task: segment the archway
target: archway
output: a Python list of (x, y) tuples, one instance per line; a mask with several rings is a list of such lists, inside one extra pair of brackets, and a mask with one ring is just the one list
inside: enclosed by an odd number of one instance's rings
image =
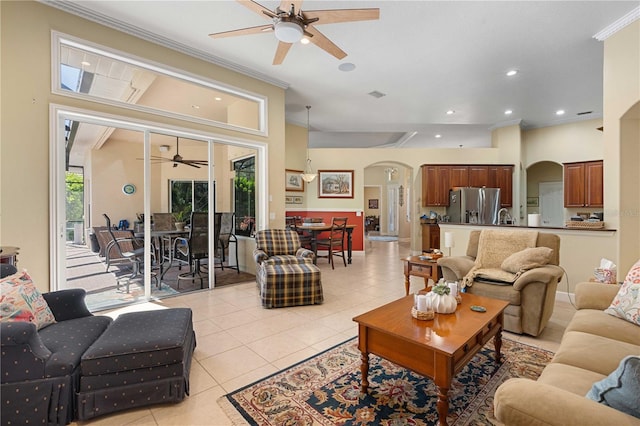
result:
[(563, 201), (562, 197), (563, 181), (563, 168), (561, 164), (549, 161), (543, 161), (532, 164), (526, 169), (526, 195), (527, 201), (526, 205), (525, 218), (530, 214), (537, 213), (541, 214), (542, 218), (541, 222), (543, 226), (552, 226), (561, 227), (563, 219)]

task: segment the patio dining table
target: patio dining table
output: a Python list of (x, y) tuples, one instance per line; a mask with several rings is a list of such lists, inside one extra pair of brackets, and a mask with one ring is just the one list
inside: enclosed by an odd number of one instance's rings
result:
[[(173, 245), (176, 238), (187, 236), (190, 232), (187, 230), (152, 230), (150, 234), (152, 239), (156, 242), (157, 255), (157, 259), (159, 259), (160, 277), (160, 282), (162, 282), (164, 276), (173, 265), (174, 258)], [(143, 238), (145, 234), (144, 232), (138, 232), (134, 235), (139, 238)]]

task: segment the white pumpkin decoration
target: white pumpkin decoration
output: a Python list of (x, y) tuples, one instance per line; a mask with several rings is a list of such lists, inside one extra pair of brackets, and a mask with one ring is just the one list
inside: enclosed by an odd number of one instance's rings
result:
[(445, 314), (453, 313), (457, 308), (457, 301), (455, 297), (450, 294), (451, 289), (444, 283), (440, 283), (433, 287), (431, 298), (433, 308), (435, 312)]

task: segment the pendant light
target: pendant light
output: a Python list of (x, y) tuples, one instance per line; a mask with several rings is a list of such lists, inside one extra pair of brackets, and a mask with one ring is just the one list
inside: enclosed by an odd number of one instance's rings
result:
[(309, 129), (310, 127), (309, 122), (309, 118), (310, 110), (311, 106), (306, 106), (307, 112), (307, 156), (306, 165), (304, 173), (300, 174), (301, 177), (305, 182), (310, 183), (316, 178), (317, 174), (313, 173), (311, 166), (311, 161), (309, 157)]

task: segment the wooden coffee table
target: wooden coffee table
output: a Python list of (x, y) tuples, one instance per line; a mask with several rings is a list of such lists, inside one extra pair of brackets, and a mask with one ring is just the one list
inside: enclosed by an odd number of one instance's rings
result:
[(423, 277), (425, 284), (425, 289), (428, 289), (428, 281), (430, 277), (436, 284), (439, 279), (437, 260), (425, 259), (420, 259), (420, 256), (410, 256), (402, 259), (404, 263), (405, 287), (405, 294), (408, 295), (410, 286), (410, 276), (414, 276)]
[[(455, 313), (451, 314), (436, 314), (433, 320), (425, 321), (417, 320), (411, 316), (411, 308), (414, 302), (413, 296), (408, 296), (358, 316), (353, 319), (359, 325), (358, 347), (362, 354), (361, 372), (362, 376), (362, 392), (367, 393), (368, 386), (369, 353), (375, 354), (408, 369), (433, 379), (438, 389), (437, 407), (439, 418), (439, 425), (447, 425), (446, 419), (449, 407), (448, 392), (453, 378), (493, 336), (497, 362), (501, 362), (501, 333), (503, 328), (504, 312), (509, 303), (500, 300), (487, 298), (465, 293)], [(476, 312), (469, 309), (473, 305), (486, 307), (486, 313)]]

